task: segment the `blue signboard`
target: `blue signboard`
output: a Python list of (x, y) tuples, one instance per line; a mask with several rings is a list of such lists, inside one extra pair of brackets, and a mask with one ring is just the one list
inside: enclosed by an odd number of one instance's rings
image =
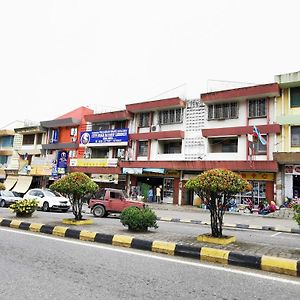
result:
[(58, 168), (67, 168), (68, 154), (68, 152), (66, 151), (59, 151), (58, 154), (57, 164)]
[(91, 144), (95, 144), (116, 143), (128, 143), (128, 128), (124, 128), (126, 129), (103, 130), (95, 131), (89, 131), (81, 132), (80, 135), (80, 144), (85, 144), (83, 145)]

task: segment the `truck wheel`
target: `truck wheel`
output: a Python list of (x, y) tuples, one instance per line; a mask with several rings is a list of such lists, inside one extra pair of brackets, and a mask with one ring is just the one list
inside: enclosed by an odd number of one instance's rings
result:
[(93, 215), (96, 217), (104, 217), (106, 213), (105, 208), (103, 206), (99, 205), (95, 206), (92, 210)]

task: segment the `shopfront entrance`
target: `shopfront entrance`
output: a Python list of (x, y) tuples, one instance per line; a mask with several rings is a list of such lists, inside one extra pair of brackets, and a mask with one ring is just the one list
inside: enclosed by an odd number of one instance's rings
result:
[[(173, 204), (174, 202), (174, 178), (166, 177), (142, 176), (138, 176), (136, 180), (137, 180), (137, 182), (135, 186), (131, 186), (131, 194), (133, 190), (136, 195), (130, 195), (133, 196), (142, 196), (144, 200), (144, 201), (155, 202), (156, 200), (156, 189), (157, 187), (161, 187), (161, 199), (163, 203), (168, 203)], [(148, 193), (152, 188), (152, 192)]]

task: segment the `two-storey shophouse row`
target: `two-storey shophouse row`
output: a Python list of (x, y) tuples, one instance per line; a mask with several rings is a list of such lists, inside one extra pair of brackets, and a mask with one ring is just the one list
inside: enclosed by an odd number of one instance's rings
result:
[(276, 99), (280, 94), (280, 89), (277, 83), (267, 84), (201, 94), (201, 98), (207, 107), (207, 119), (206, 128), (202, 130), (202, 134), (205, 139), (206, 156), (205, 159), (210, 163), (212, 168), (218, 168), (223, 167), (238, 172), (253, 185), (253, 191), (239, 195), (238, 201), (242, 203), (247, 199), (251, 199), (256, 206), (261, 201), (270, 201), (276, 199), (276, 173), (278, 169), (277, 164), (273, 159), (273, 152), (277, 150), (277, 145), (278, 141), (277, 136), (280, 132), (280, 125), (276, 123)]
[(281, 95), (277, 97), (276, 105), (277, 115), (277, 121), (281, 126), (281, 133), (277, 141), (277, 150), (274, 154), (274, 159), (279, 163), (279, 170), (277, 178), (277, 191), (278, 195), (282, 200), (286, 197), (291, 198), (300, 198), (300, 72), (294, 72), (275, 76), (275, 80), (279, 85), (281, 89)]

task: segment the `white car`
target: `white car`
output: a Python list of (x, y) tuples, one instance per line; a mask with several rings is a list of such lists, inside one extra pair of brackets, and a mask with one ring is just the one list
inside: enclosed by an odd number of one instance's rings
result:
[(49, 189), (45, 189), (35, 188), (37, 189), (32, 189), (27, 192), (23, 197), (23, 199), (35, 199), (39, 202), (38, 207), (44, 211), (56, 210), (60, 210), (64, 212), (68, 211), (71, 205), (69, 199), (66, 198), (62, 196), (58, 193), (50, 190)]

